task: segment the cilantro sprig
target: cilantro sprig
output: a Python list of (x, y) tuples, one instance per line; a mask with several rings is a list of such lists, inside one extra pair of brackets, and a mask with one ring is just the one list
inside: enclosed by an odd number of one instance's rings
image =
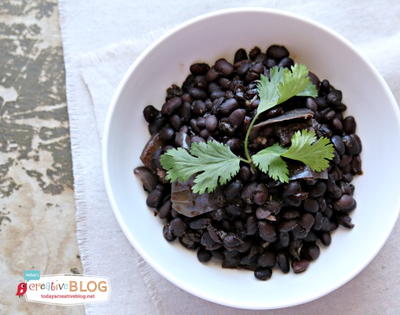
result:
[(257, 111), (248, 128), (244, 143), (245, 159), (234, 154), (227, 145), (214, 141), (210, 141), (206, 143), (193, 143), (188, 151), (182, 148), (169, 150), (160, 157), (161, 166), (167, 171), (166, 179), (172, 182), (177, 181), (185, 181), (194, 176), (193, 192), (200, 194), (213, 191), (220, 185), (225, 184), (238, 173), (241, 161), (250, 164), (268, 174), (271, 178), (284, 182), (289, 182), (289, 172), (286, 159), (300, 161), (315, 171), (321, 171), (329, 167), (329, 162), (333, 157), (334, 148), (328, 139), (324, 137), (317, 139), (314, 131), (304, 130), (295, 132), (292, 138), (290, 147), (286, 148), (276, 144), (262, 150), (251, 156), (248, 147), (249, 136), (254, 125), (260, 114), (277, 105), (295, 96), (304, 96), (317, 97), (317, 90), (308, 77), (308, 70), (306, 66), (297, 64), (290, 69), (277, 67), (270, 69), (269, 77), (262, 75), (257, 85), (260, 101)]

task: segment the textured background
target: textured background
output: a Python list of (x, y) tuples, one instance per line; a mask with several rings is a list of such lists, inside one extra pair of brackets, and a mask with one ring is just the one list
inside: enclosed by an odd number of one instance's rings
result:
[(17, 284), (23, 279), (23, 270), (28, 269), (39, 269), (43, 274), (64, 273), (80, 273), (81, 268), (75, 235), (75, 213), (72, 187), (73, 183), (65, 92), (65, 76), (58, 18), (57, 2), (49, 0), (0, 0), (0, 281), (0, 314), (83, 314), (83, 307), (60, 307), (29, 303), (15, 296)]

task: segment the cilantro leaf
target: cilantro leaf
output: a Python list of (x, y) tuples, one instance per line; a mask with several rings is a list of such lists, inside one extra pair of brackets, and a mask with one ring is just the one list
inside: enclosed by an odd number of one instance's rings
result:
[(260, 101), (257, 111), (257, 115), (287, 100), (294, 96), (308, 96), (317, 97), (317, 89), (308, 76), (308, 70), (305, 65), (295, 64), (290, 70), (286, 68), (278, 67), (277, 66), (270, 69), (269, 78), (261, 74), (257, 87)]
[(327, 138), (323, 137), (317, 140), (316, 136), (314, 131), (304, 130), (295, 132), (291, 140), (291, 145), (288, 150), (280, 155), (290, 159), (301, 161), (315, 171), (321, 171), (329, 167), (329, 162), (334, 156), (334, 147)]
[(193, 143), (190, 148), (189, 152), (181, 148), (169, 150), (161, 156), (160, 161), (163, 168), (167, 170), (167, 174), (166, 178), (172, 182), (177, 180), (184, 181), (188, 180), (192, 175), (196, 175), (192, 189), (194, 193), (202, 193), (214, 191), (217, 186), (225, 184), (234, 176), (238, 173), (240, 166), (240, 158), (233, 153), (227, 145), (214, 141), (210, 141), (206, 143)]
[(279, 181), (284, 182), (288, 182), (289, 178), (288, 176), (289, 174), (288, 167), (285, 161), (281, 158), (281, 154), (287, 150), (281, 147), (278, 143), (264, 149), (260, 151), (256, 154), (251, 157), (255, 165), (262, 171), (267, 174), (272, 178)]
[(317, 91), (315, 85), (313, 84), (308, 76), (308, 70), (306, 66), (300, 64), (296, 64), (291, 67), (291, 71), (285, 67), (283, 75), (278, 87), (280, 97), (279, 98), (278, 103), (281, 103), (289, 99), (294, 96), (308, 96), (317, 97)]

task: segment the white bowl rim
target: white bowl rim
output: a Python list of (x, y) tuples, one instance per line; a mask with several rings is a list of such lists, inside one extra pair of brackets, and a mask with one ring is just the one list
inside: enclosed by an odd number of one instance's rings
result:
[(195, 286), (191, 286), (177, 278), (165, 268), (160, 265), (147, 254), (146, 251), (132, 235), (122, 216), (112, 192), (110, 181), (110, 177), (107, 166), (108, 164), (108, 137), (111, 124), (117, 103), (121, 93), (134, 70), (150, 52), (157, 48), (164, 41), (177, 32), (201, 21), (228, 14), (241, 13), (266, 13), (278, 15), (294, 19), (304, 23), (309, 24), (328, 33), (340, 41), (358, 56), (371, 71), (383, 88), (392, 108), (396, 116), (398, 130), (400, 134), (400, 111), (394, 96), (386, 82), (377, 70), (363, 53), (357, 50), (353, 44), (341, 35), (319, 23), (302, 16), (282, 10), (269, 8), (255, 7), (238, 7), (213, 11), (190, 19), (171, 29), (145, 49), (136, 59), (128, 69), (118, 86), (114, 94), (109, 107), (106, 118), (102, 141), (102, 156), (103, 174), (106, 191), (115, 216), (123, 232), (131, 244), (145, 260), (148, 263), (159, 273), (173, 284), (190, 293), (201, 298), (218, 304), (241, 309), (258, 310), (276, 309), (294, 306), (313, 301), (330, 293), (342, 286), (351, 280), (356, 276), (373, 260), (384, 245), (396, 223), (400, 213), (400, 198), (398, 198), (396, 207), (397, 211), (396, 220), (393, 220), (391, 227), (386, 232), (385, 239), (362, 265), (358, 271), (348, 277), (341, 279), (332, 285), (317, 293), (308, 296), (302, 299), (290, 301), (284, 304), (271, 306), (266, 302), (265, 307), (255, 306), (242, 303), (239, 301), (232, 301), (228, 299), (219, 299), (204, 292), (197, 290)]

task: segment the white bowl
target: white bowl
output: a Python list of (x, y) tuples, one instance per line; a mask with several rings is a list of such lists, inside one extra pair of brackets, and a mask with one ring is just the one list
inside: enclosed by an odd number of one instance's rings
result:
[[(322, 296), (336, 289), (354, 277), (371, 261), (381, 248), (391, 231), (399, 214), (400, 196), (398, 158), (400, 154), (400, 140), (399, 112), (394, 98), (385, 82), (372, 65), (358, 53), (350, 43), (335, 33), (318, 24), (288, 13), (274, 10), (249, 8), (225, 10), (209, 14), (190, 20), (159, 40), (141, 54), (128, 71), (117, 90), (109, 111), (105, 129), (103, 159), (105, 183), (110, 201), (116, 216), (125, 234), (131, 243), (150, 265), (171, 282), (190, 293), (213, 302), (240, 308), (253, 309), (270, 309), (290, 306), (307, 302)], [(309, 268), (305, 273), (297, 275), (292, 273), (285, 275), (275, 271), (271, 280), (265, 282), (256, 280), (251, 272), (225, 269), (216, 266), (199, 263), (194, 253), (177, 244), (166, 243), (162, 235), (162, 224), (145, 205), (146, 195), (139, 180), (132, 175), (132, 168), (141, 165), (139, 156), (149, 137), (146, 124), (142, 116), (142, 109), (150, 103), (160, 107), (164, 101), (166, 88), (173, 83), (181, 84), (188, 73), (190, 64), (199, 61), (211, 63), (222, 57), (232, 60), (236, 50), (241, 47), (249, 49), (257, 45), (264, 50), (273, 43), (285, 45), (297, 62), (304, 63), (321, 78), (327, 78), (334, 86), (343, 91), (344, 101), (348, 106), (348, 113), (355, 116), (358, 124), (357, 131), (363, 142), (362, 156), (364, 175), (356, 178), (354, 182), (356, 189), (355, 196), (358, 206), (352, 217), (356, 227), (351, 230), (340, 229), (333, 234), (332, 243)]]

